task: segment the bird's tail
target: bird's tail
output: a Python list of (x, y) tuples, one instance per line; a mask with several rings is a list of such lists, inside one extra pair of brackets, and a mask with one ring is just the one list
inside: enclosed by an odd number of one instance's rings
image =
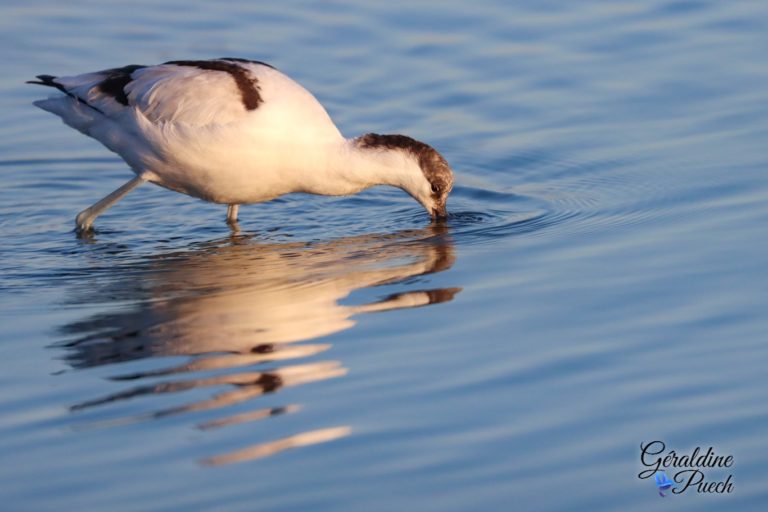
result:
[[(62, 92), (79, 103), (92, 109), (99, 113), (104, 114), (101, 110), (90, 104), (85, 100), (70, 91), (62, 84), (56, 81), (58, 77), (51, 75), (44, 75), (38, 75), (35, 77), (39, 80), (31, 80), (24, 82), (26, 83), (46, 86), (55, 88)], [(50, 110), (38, 104), (40, 102), (35, 102), (35, 105), (46, 110)]]
[(57, 77), (50, 75), (38, 75), (35, 77), (39, 80), (29, 80), (24, 83), (42, 85), (56, 88), (65, 93), (66, 94), (71, 95), (63, 86), (55, 81)]

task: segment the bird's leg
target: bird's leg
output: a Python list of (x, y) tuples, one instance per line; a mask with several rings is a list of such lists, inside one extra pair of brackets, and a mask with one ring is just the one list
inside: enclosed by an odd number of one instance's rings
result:
[(227, 224), (236, 224), (238, 219), (238, 214), (239, 204), (229, 204), (227, 211)]
[(95, 219), (102, 213), (112, 206), (132, 190), (146, 181), (146, 180), (139, 176), (137, 176), (120, 187), (93, 205), (79, 213), (76, 218), (76, 231), (83, 232), (90, 229)]

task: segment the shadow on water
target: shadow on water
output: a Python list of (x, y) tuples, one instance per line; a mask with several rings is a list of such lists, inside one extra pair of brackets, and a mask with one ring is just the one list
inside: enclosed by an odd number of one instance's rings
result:
[[(425, 306), (452, 300), (461, 288), (412, 289), (359, 305), (344, 305), (339, 302), (357, 289), (399, 283), (411, 288), (417, 286), (411, 278), (448, 270), (455, 262), (454, 247), (446, 226), (434, 226), (382, 235), (363, 235), (312, 243), (268, 243), (251, 236), (234, 237), (226, 242), (207, 243), (190, 251), (149, 257), (75, 292), (69, 301), (78, 304), (93, 303), (93, 296), (108, 297), (107, 303), (131, 304), (114, 312), (92, 315), (58, 329), (65, 339), (54, 346), (73, 369), (84, 369), (132, 361), (147, 367), (154, 358), (171, 357), (187, 359), (175, 365), (112, 375), (108, 380), (125, 384), (125, 389), (70, 406), (73, 414), (126, 400), (203, 388), (226, 387), (202, 400), (83, 427), (119, 425), (197, 411), (212, 411), (247, 402), (281, 389), (343, 376), (348, 371), (341, 362), (324, 358), (332, 345), (310, 341), (354, 327), (356, 314)], [(351, 429), (345, 425), (302, 433), (207, 459), (201, 462), (216, 465), (266, 456), (288, 448), (331, 440), (347, 435)], [(301, 405), (288, 404), (214, 418), (197, 426), (205, 430), (297, 412)]]

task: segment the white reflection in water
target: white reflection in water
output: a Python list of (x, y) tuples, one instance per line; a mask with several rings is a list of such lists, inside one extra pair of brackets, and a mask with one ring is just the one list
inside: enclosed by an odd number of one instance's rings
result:
[[(213, 410), (248, 401), (279, 389), (342, 376), (348, 372), (339, 361), (296, 361), (317, 356), (331, 347), (330, 343), (301, 343), (352, 328), (355, 314), (423, 306), (451, 300), (460, 288), (407, 290), (370, 303), (344, 306), (339, 302), (358, 289), (393, 283), (449, 269), (454, 261), (454, 251), (445, 226), (434, 225), (427, 228), (384, 235), (366, 235), (314, 243), (266, 243), (247, 237), (235, 238), (224, 244), (213, 244), (192, 252), (151, 258), (96, 285), (99, 296), (113, 297), (116, 303), (133, 305), (111, 313), (96, 315), (62, 327), (61, 332), (75, 338), (57, 345), (66, 351), (66, 360), (76, 369), (112, 364), (165, 356), (190, 356), (187, 362), (160, 369), (147, 369), (111, 376), (111, 381), (142, 381), (157, 377), (215, 371), (213, 375), (149, 383), (75, 404), (70, 410), (79, 411), (141, 396), (166, 394), (206, 387), (229, 387), (209, 398), (132, 417), (109, 420), (98, 425), (116, 425), (195, 411)], [(211, 465), (262, 457), (288, 448), (325, 441), (348, 435), (350, 428), (343, 426), (297, 434), (203, 461)], [(299, 404), (261, 409), (206, 421), (197, 426), (204, 430), (296, 412)]]
[(260, 444), (233, 452), (208, 458), (201, 461), (203, 464), (212, 465), (219, 465), (266, 457), (290, 448), (305, 446), (326, 442), (348, 436), (351, 432), (351, 428), (344, 426), (310, 431), (283, 438), (275, 441)]

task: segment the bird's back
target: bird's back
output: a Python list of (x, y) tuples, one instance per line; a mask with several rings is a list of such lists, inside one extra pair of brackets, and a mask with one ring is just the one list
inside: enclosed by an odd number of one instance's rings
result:
[(264, 63), (239, 59), (215, 59), (211, 60), (175, 61), (153, 66), (132, 65), (73, 76), (59, 77), (41, 75), (42, 83), (58, 88), (82, 105), (90, 107), (110, 119), (118, 120), (127, 113), (139, 112), (153, 124), (178, 123), (196, 126), (229, 124), (237, 122), (244, 122), (263, 129), (278, 130), (284, 125), (298, 131), (307, 130), (334, 135), (339, 133), (323, 107), (304, 87), (274, 68)]
[[(123, 157), (138, 174), (146, 173), (158, 184), (195, 196), (219, 202), (236, 192), (244, 194), (243, 202), (253, 202), (289, 192), (295, 187), (290, 172), (311, 157), (311, 149), (344, 139), (323, 107), (311, 93), (286, 75), (264, 63), (231, 58), (213, 60), (175, 61), (153, 66), (133, 65), (68, 77), (39, 76), (40, 83), (56, 87), (66, 95), (36, 102), (38, 106), (59, 115), (67, 124), (96, 139)], [(247, 183), (252, 188), (258, 165), (260, 190), (243, 190)]]

